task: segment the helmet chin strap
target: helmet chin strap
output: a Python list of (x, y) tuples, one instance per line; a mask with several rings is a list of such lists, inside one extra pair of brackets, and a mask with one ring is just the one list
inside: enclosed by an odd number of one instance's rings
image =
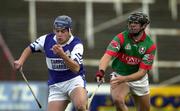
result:
[(70, 28), (68, 29), (69, 31), (69, 35), (72, 36), (73, 36)]

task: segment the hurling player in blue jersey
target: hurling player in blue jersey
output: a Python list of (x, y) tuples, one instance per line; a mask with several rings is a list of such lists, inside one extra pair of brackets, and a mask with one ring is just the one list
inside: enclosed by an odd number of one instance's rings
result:
[(75, 107), (77, 111), (86, 111), (87, 99), (87, 92), (85, 88), (86, 83), (85, 78), (85, 73), (83, 65), (83, 58), (82, 60), (83, 52), (83, 45), (81, 41), (78, 37), (73, 36), (71, 32), (72, 28), (72, 20), (69, 16), (63, 15), (62, 16), (58, 16), (55, 20), (53, 25), (54, 27), (53, 33), (51, 33), (44, 35), (40, 37), (34, 42), (30, 44), (27, 48), (25, 48), (21, 55), (19, 59), (15, 61), (14, 62), (15, 67), (17, 70), (21, 68), (28, 57), (31, 53), (39, 52), (43, 52), (44, 53), (46, 57), (46, 61), (49, 74), (48, 84), (49, 88), (48, 107), (48, 111), (64, 111), (66, 108), (69, 102), (72, 101), (72, 102)]

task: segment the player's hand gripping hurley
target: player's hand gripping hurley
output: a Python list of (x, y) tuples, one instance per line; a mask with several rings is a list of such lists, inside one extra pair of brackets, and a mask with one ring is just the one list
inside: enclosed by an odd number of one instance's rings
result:
[(34, 93), (28, 82), (28, 80), (26, 78), (22, 69), (22, 66), (19, 70), (24, 80), (31, 92), (35, 100), (39, 107), (40, 109), (42, 107), (40, 103)]
[(90, 106), (94, 97), (100, 86), (103, 82), (100, 82), (99, 81), (98, 86), (94, 91), (90, 97), (88, 99), (88, 103), (87, 110), (91, 109), (90, 108)]

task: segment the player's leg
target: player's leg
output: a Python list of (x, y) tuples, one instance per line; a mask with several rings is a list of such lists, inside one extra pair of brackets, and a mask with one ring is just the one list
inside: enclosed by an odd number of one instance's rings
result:
[[(127, 83), (122, 83), (116, 86), (117, 87), (112, 87), (112, 86), (111, 84), (111, 88), (110, 92), (111, 90), (111, 95), (114, 103), (116, 107), (116, 110), (119, 111), (128, 111), (128, 109), (125, 103), (125, 99), (129, 92), (129, 87)], [(115, 74), (113, 73), (112, 72), (111, 76), (112, 77), (112, 74)], [(114, 78), (110, 78), (112, 79)]]
[(139, 96), (133, 95), (133, 97), (135, 102), (136, 108), (137, 106), (137, 111), (150, 111), (150, 98), (149, 94), (143, 96)]
[(86, 89), (85, 89), (82, 87), (78, 87), (76, 88), (71, 92), (70, 96), (73, 103), (77, 111), (86, 111), (87, 110), (86, 105), (87, 107), (87, 101), (88, 97), (87, 99), (87, 93)]
[(136, 106), (137, 110), (138, 111), (150, 111), (150, 102), (149, 91), (150, 93), (149, 87), (148, 76), (146, 75), (140, 80), (127, 83), (129, 84), (132, 95), (133, 99), (134, 97), (134, 102)]
[(71, 100), (72, 100), (73, 104), (75, 107), (77, 111), (86, 111), (87, 103), (88, 100), (87, 91), (85, 88), (85, 80), (80, 76), (78, 76), (69, 81), (71, 83), (69, 87), (68, 92), (69, 95)]
[(65, 111), (66, 108), (69, 102), (68, 100), (63, 100), (61, 101), (50, 101), (48, 104), (48, 109), (47, 107), (48, 110), (46, 111)]
[(111, 95), (114, 103), (116, 107), (116, 110), (119, 111), (128, 111), (128, 109), (125, 103), (125, 99), (129, 92), (129, 88), (127, 87), (129, 87), (126, 83), (123, 83), (119, 84), (116, 88), (112, 88), (111, 86)]

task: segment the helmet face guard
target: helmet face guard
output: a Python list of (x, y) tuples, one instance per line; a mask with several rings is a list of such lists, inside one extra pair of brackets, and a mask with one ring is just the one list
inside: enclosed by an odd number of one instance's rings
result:
[[(143, 25), (148, 25), (150, 22), (150, 20), (149, 20), (147, 15), (141, 12), (135, 12), (137, 13), (132, 13), (128, 18), (128, 24), (135, 23), (136, 24), (140, 24), (142, 28)], [(145, 28), (142, 29), (138, 31), (140, 32), (136, 32), (136, 33), (129, 29), (128, 29), (131, 36), (137, 36), (143, 31), (144, 31)]]
[(72, 20), (69, 16), (63, 15), (62, 16), (58, 16), (55, 20), (53, 25), (54, 27), (54, 29), (59, 29), (57, 28), (66, 29), (71, 29), (72, 27)]

